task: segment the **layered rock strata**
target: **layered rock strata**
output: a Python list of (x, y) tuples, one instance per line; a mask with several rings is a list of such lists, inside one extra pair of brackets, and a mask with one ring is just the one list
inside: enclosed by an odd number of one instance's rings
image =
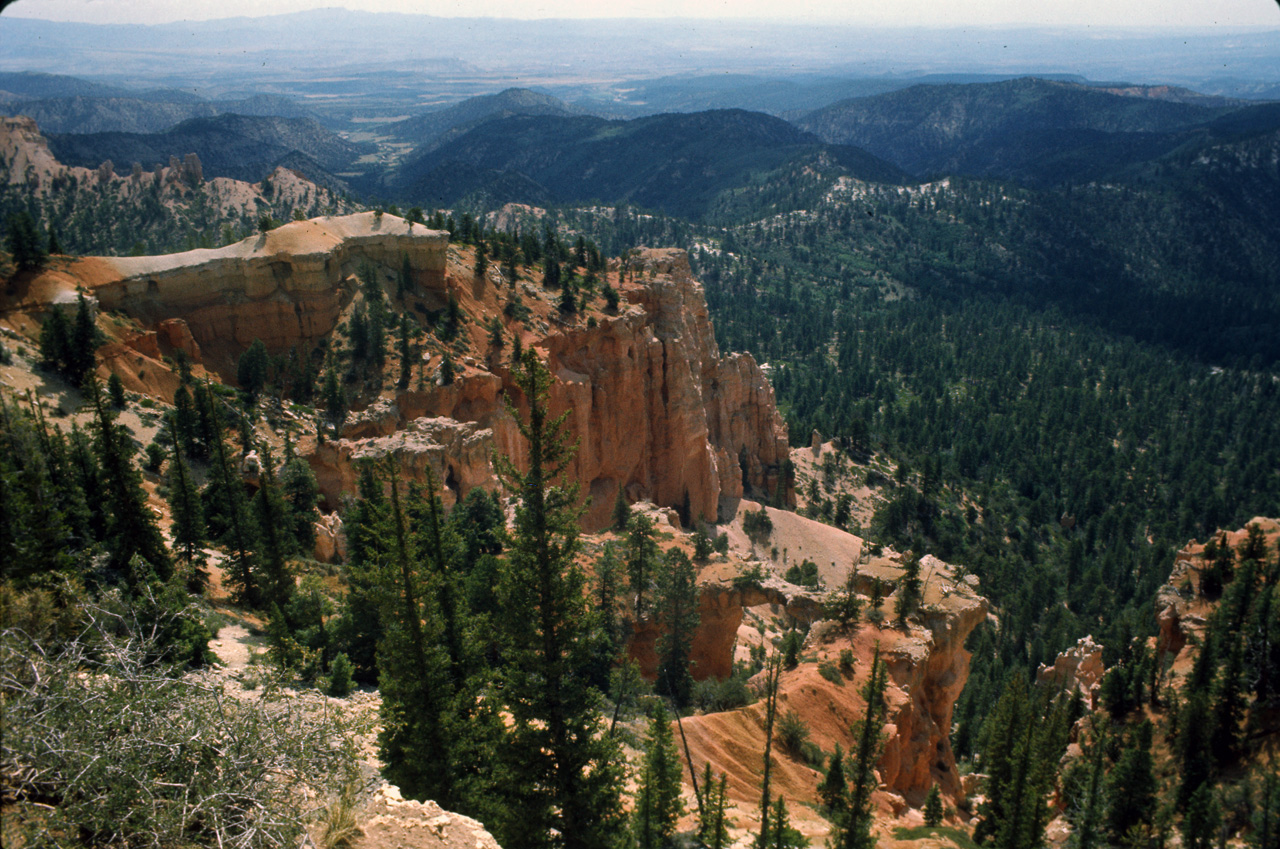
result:
[[(621, 289), (632, 306), (592, 323), (556, 324), (524, 343), (538, 349), (554, 378), (547, 402), (553, 417), (567, 412), (566, 426), (578, 449), (566, 473), (591, 499), (582, 523), (589, 531), (605, 526), (620, 486), (629, 502), (647, 500), (664, 507), (689, 508), (684, 520), (716, 519), (721, 498), (734, 499), (749, 491), (773, 494), (782, 486), (784, 500), (794, 500), (783, 470), (788, 454), (787, 432), (765, 374), (748, 354), (721, 355), (715, 343), (701, 285), (693, 279), (683, 251), (641, 249), (626, 260), (634, 278)], [(393, 454), (404, 476), (421, 479), (430, 465), (449, 502), (476, 486), (496, 486), (491, 460), (497, 451), (522, 464), (526, 450), (505, 400), (522, 410), (524, 400), (505, 364), (494, 362), (491, 370), (470, 367), (451, 384), (400, 393), (349, 417), (340, 439), (318, 447), (311, 460), (329, 503), (356, 480), (355, 460)]]
[[(104, 309), (123, 311), (151, 327), (176, 317), (185, 321), (196, 347), (240, 351), (260, 338), (273, 353), (315, 343), (333, 331), (342, 310), (354, 294), (357, 274), (364, 263), (399, 270), (407, 259), (415, 286), (443, 289), (448, 234), (411, 224), (392, 215), (369, 213), (292, 222), (225, 247), (158, 256), (101, 258), (92, 291)], [(193, 349), (190, 341), (175, 339), (175, 343)]]

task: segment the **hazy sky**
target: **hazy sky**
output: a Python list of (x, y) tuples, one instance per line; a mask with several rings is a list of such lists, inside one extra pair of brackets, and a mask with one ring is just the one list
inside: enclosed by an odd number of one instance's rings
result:
[(265, 0), (18, 0), (5, 10), (5, 15), (101, 23), (152, 23), (273, 14), (336, 6), (352, 9), (417, 13), (449, 17), (579, 18), (640, 17), (744, 18), (865, 24), (951, 26), (982, 26), (1015, 24), (1159, 27), (1280, 27), (1280, 8), (1275, 0), (791, 0), (787, 3), (776, 0)]

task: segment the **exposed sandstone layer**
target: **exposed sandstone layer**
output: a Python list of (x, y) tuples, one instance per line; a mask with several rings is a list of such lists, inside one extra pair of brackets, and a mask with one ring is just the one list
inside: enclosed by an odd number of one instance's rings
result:
[[(195, 346), (231, 357), (259, 338), (274, 353), (317, 342), (333, 331), (342, 310), (352, 297), (361, 263), (399, 269), (407, 256), (415, 285), (426, 289), (443, 287), (448, 234), (409, 223), (394, 216), (369, 213), (292, 222), (225, 247), (158, 256), (97, 258), (114, 274), (99, 275), (92, 288), (103, 309), (122, 311), (155, 328), (177, 317), (185, 321)], [(178, 331), (174, 345), (191, 348)]]
[[(835, 667), (843, 650), (852, 652), (854, 668), (837, 683), (820, 673), (818, 663), (806, 662), (782, 675), (779, 691), (779, 712), (794, 711), (808, 725), (811, 740), (828, 752), (838, 743), (847, 751), (853, 746), (852, 725), (865, 715), (862, 693), (877, 646), (888, 669), (886, 741), (878, 767), (878, 805), (897, 814), (920, 805), (935, 782), (953, 803), (965, 797), (949, 741), (954, 704), (967, 680), (970, 656), (963, 641), (987, 617), (987, 602), (949, 565), (929, 558), (927, 568), (933, 576), (925, 590), (925, 605), (907, 630), (863, 624), (847, 634), (830, 621), (818, 622), (811, 630), (803, 652)], [(683, 722), (696, 765), (709, 760), (714, 770), (727, 772), (731, 797), (744, 801), (758, 798), (764, 739), (763, 703), (736, 710), (692, 717)], [(774, 790), (791, 800), (816, 801), (821, 773), (774, 747)], [(702, 608), (707, 610), (709, 594), (725, 606), (757, 600), (725, 590), (718, 597), (704, 589)], [(794, 587), (785, 596), (785, 609), (790, 613), (795, 597), (810, 595)], [(765, 600), (775, 600), (773, 589), (764, 589)], [(718, 620), (732, 619), (720, 610)], [(892, 610), (891, 595), (884, 608)]]
[[(647, 500), (664, 507), (689, 508), (688, 520), (717, 518), (721, 497), (740, 498), (745, 488), (770, 493), (787, 484), (781, 471), (788, 456), (787, 432), (766, 377), (749, 354), (721, 356), (714, 339), (701, 285), (691, 277), (686, 256), (677, 250), (639, 250), (627, 259), (636, 277), (621, 289), (632, 306), (588, 324), (550, 324), (545, 332), (524, 342), (540, 351), (554, 378), (547, 402), (552, 415), (568, 414), (566, 428), (579, 447), (566, 473), (592, 498), (583, 523), (588, 531), (606, 526), (619, 486), (631, 502)], [(403, 475), (420, 479), (429, 464), (457, 498), (474, 486), (493, 487), (496, 482), (490, 460), (494, 450), (523, 463), (525, 447), (503, 398), (521, 408), (524, 400), (505, 365), (495, 362), (492, 369), (464, 368), (453, 384), (400, 393), (352, 416), (344, 426), (342, 439), (319, 447), (311, 459), (326, 498), (333, 504), (338, 493), (355, 480), (354, 460), (394, 454)], [(473, 426), (462, 440), (452, 436), (464, 423)], [(437, 422), (428, 427), (413, 424), (424, 419)]]
[[(1172, 656), (1172, 663), (1175, 669), (1190, 662), (1190, 656), (1203, 637), (1208, 619), (1216, 604), (1200, 595), (1200, 575), (1206, 565), (1204, 553), (1205, 545), (1193, 540), (1175, 555), (1173, 568), (1167, 582), (1157, 591), (1156, 604), (1158, 631), (1155, 645), (1159, 654)], [(1234, 531), (1219, 530), (1213, 536), (1218, 548), (1236, 552), (1248, 536), (1248, 526), (1255, 525), (1259, 527), (1270, 551), (1280, 545), (1280, 519), (1256, 517), (1247, 522), (1245, 527)], [(1190, 644), (1193, 650), (1184, 652)], [(1238, 563), (1238, 554), (1234, 559)]]
[(1037, 672), (1037, 682), (1066, 690), (1079, 691), (1091, 709), (1096, 709), (1101, 683), (1106, 671), (1102, 659), (1102, 646), (1093, 640), (1092, 635), (1079, 638), (1076, 645), (1060, 653), (1052, 664), (1041, 664)]
[(880, 762), (880, 783), (905, 798), (912, 807), (919, 807), (935, 782), (944, 794), (956, 800), (964, 797), (950, 743), (953, 708), (968, 678), (970, 655), (963, 647), (968, 636), (987, 616), (987, 604), (962, 582), (939, 605), (927, 608), (921, 618), (923, 629), (912, 628), (908, 639), (881, 647), (890, 673), (888, 736)]
[[(274, 354), (329, 338), (358, 291), (357, 275), (367, 263), (385, 281), (408, 263), (413, 294), (400, 305), (426, 314), (454, 300), (465, 314), (463, 347), (482, 356), (462, 356), (454, 382), (395, 393), (384, 390), (370, 406), (351, 415), (338, 438), (306, 450), (330, 510), (353, 488), (359, 461), (393, 454), (402, 477), (421, 480), (431, 467), (450, 502), (476, 486), (496, 487), (491, 458), (499, 452), (522, 464), (526, 450), (507, 401), (520, 410), (526, 402), (511, 376), (503, 349), (485, 349), (489, 320), (502, 322), (504, 340), (514, 336), (540, 353), (554, 378), (547, 401), (551, 415), (567, 414), (567, 428), (578, 449), (566, 473), (590, 500), (583, 522), (587, 531), (605, 527), (619, 489), (630, 502), (645, 501), (680, 510), (683, 521), (714, 520), (744, 495), (756, 494), (795, 503), (785, 470), (789, 455), (786, 429), (765, 374), (748, 354), (720, 356), (701, 285), (691, 277), (687, 256), (679, 250), (636, 249), (609, 276), (625, 298), (616, 313), (593, 309), (589, 318), (561, 315), (529, 280), (510, 286), (494, 272), (480, 278), (447, 243), (447, 235), (387, 214), (360, 214), (292, 222), (226, 247), (151, 257), (89, 257), (71, 261), (63, 282), (26, 293), (27, 300), (87, 287), (103, 309), (126, 312), (144, 328), (114, 360), (130, 388), (167, 396), (173, 388), (147, 376), (164, 370), (159, 357), (179, 352), (229, 377), (238, 356), (257, 338)], [(532, 318), (515, 320), (503, 308), (521, 291), (534, 307)]]
[[(729, 677), (733, 672), (734, 650), (745, 609), (767, 604), (775, 606), (779, 613), (796, 622), (798, 626), (807, 627), (823, 616), (823, 605), (817, 594), (805, 592), (780, 580), (772, 579), (763, 585), (740, 588), (713, 583), (699, 585), (699, 623), (692, 640), (691, 655), (691, 672), (695, 680)], [(662, 631), (655, 619), (645, 616), (638, 622), (631, 623), (631, 637), (628, 644), (628, 656), (639, 665), (642, 674), (648, 679), (656, 678), (658, 664), (657, 641)]]

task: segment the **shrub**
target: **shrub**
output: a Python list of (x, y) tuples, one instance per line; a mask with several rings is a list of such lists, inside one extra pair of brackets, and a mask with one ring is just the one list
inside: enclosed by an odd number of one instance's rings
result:
[(841, 650), (839, 657), (839, 667), (841, 672), (846, 675), (852, 676), (854, 673), (854, 668), (856, 660), (852, 649), (847, 648)]
[(809, 727), (794, 710), (788, 710), (778, 718), (775, 731), (776, 739), (783, 750), (791, 756), (803, 759), (805, 744), (809, 742)]
[(762, 544), (772, 535), (773, 524), (764, 507), (757, 511), (748, 511), (744, 514), (743, 523), (743, 530), (752, 541), (757, 544)]
[(801, 564), (790, 566), (784, 578), (790, 583), (810, 588), (817, 588), (819, 584), (818, 568), (816, 563), (809, 559), (805, 559)]
[(694, 706), (708, 713), (721, 712), (752, 704), (753, 696), (744, 676), (736, 674), (724, 679), (710, 678), (694, 684), (692, 698)]
[(91, 845), (222, 846), (298, 845), (305, 832), (304, 814), (297, 802), (306, 787), (321, 791), (335, 776), (355, 770), (353, 753), (330, 744), (350, 734), (333, 716), (306, 715), (284, 703), (227, 699), (198, 679), (173, 675), (170, 668), (151, 659), (158, 653), (146, 638), (100, 612), (87, 630), (60, 653), (45, 652), (26, 635), (10, 629), (0, 633), (0, 701), (3, 712), (3, 763), (27, 766), (6, 773), (6, 836), (16, 845), (39, 845), (51, 835), (76, 835)]
[(755, 563), (741, 572), (732, 579), (732, 586), (736, 589), (743, 590), (753, 588), (761, 588), (765, 577), (760, 564)]
[(819, 673), (827, 680), (836, 685), (842, 685), (844, 682), (844, 678), (839, 667), (834, 662), (828, 661), (824, 661), (819, 664)]
[(161, 466), (166, 458), (166, 450), (156, 442), (152, 442), (147, 445), (145, 450), (146, 458), (144, 466), (149, 472), (159, 472)]
[(784, 654), (784, 665), (788, 670), (796, 668), (800, 660), (800, 654), (804, 641), (804, 637), (799, 631), (791, 630), (781, 640), (781, 648)]

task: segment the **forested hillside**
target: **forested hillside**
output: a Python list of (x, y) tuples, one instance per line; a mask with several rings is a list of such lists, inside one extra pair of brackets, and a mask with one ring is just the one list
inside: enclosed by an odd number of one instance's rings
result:
[[(693, 249), (723, 347), (749, 350), (769, 366), (794, 439), (806, 443), (812, 429), (841, 441), (855, 457), (884, 449), (900, 463), (899, 484), (886, 480), (888, 502), (863, 534), (967, 564), (1001, 612), (1001, 629), (985, 634), (960, 714), (981, 723), (1012, 669), (1032, 669), (1089, 632), (1102, 639), (1111, 652), (1155, 628), (1150, 606), (1175, 550), (1187, 539), (1280, 511), (1280, 402), (1276, 257), (1268, 248), (1280, 235), (1261, 210), (1278, 196), (1273, 168), (1246, 151), (1275, 141), (1266, 136), (1209, 149), (1168, 177), (1140, 183), (1044, 192), (958, 179), (904, 190), (826, 179), (812, 170), (740, 192), (718, 228), (628, 213), (560, 212), (561, 226), (584, 231), (612, 248), (631, 243), (674, 242)], [(957, 749), (969, 752), (982, 735), (962, 723)]]

